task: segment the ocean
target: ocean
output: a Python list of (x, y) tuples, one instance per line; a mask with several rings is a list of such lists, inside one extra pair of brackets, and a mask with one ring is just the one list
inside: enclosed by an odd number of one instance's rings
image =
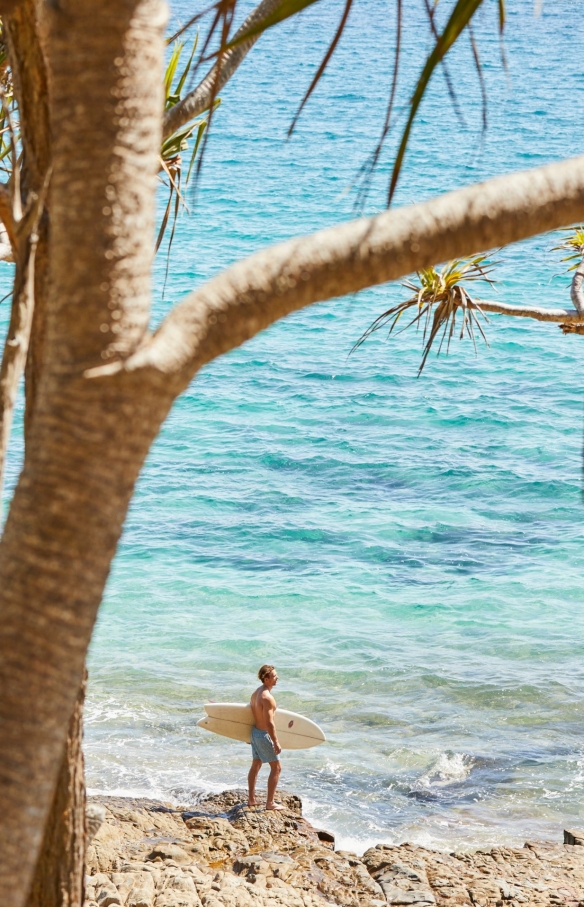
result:
[[(491, 317), (486, 329), (489, 345), (455, 342), (448, 357), (431, 355), (420, 378), (421, 334), (376, 335), (351, 355), (351, 347), (375, 317), (406, 295), (398, 283), (300, 311), (204, 369), (174, 407), (142, 471), (90, 648), (85, 748), (88, 790), (193, 803), (204, 793), (245, 786), (250, 749), (196, 728), (205, 700), (246, 701), (263, 661), (278, 667), (277, 703), (317, 720), (329, 739), (318, 749), (283, 753), (282, 787), (301, 796), (308, 819), (336, 833), (338, 844), (361, 852), (372, 843), (408, 841), (449, 850), (538, 839), (561, 840), (562, 830), (584, 819), (584, 620), (582, 581), (584, 561), (582, 337), (563, 337), (556, 326)], [(221, 96), (197, 194), (186, 193), (191, 212), (180, 217), (164, 290), (165, 254), (156, 259), (154, 325), (191, 289), (233, 262), (269, 244), (355, 217), (355, 181), (378, 136), (393, 73), (394, 4), (357, 0), (340, 47), (289, 141), (285, 132), (339, 20), (342, 3), (324, 0), (299, 18), (264, 35)], [(480, 86), (466, 38), (448, 63), (461, 114), (454, 112), (442, 72), (437, 72), (416, 124), (395, 204), (417, 202), (464, 184), (583, 152), (584, 60), (579, 50), (583, 10), (567, 0), (543, 3), (510, 1), (502, 61), (495, 1), (486, 5), (475, 27), (488, 97), (487, 128), (483, 133)], [(570, 292), (554, 234), (495, 251), (497, 287), (480, 293), (509, 303), (567, 306)], [(423, 6), (407, 3), (397, 120), (364, 208), (366, 215), (381, 211), (407, 99), (431, 42)], [(21, 464), (20, 415), (8, 465), (7, 502)], [(169, 34), (193, 9), (182, 1), (171, 3)], [(9, 286), (10, 266), (2, 266), (0, 289)]]

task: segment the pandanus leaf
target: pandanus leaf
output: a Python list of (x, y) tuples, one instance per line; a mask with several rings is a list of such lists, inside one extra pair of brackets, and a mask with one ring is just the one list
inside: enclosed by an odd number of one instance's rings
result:
[(470, 22), (478, 7), (482, 4), (483, 0), (457, 0), (444, 29), (427, 59), (410, 102), (409, 112), (396, 157), (391, 178), (387, 203), (391, 203), (397, 185), (414, 120), (431, 78), (436, 68)]

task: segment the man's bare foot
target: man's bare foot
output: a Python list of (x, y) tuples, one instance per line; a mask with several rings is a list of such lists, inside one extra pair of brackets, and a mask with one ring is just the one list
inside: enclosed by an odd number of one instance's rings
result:
[(248, 806), (249, 808), (253, 808), (257, 806), (257, 804), (255, 800), (250, 799), (249, 801), (248, 799)]
[(266, 804), (266, 810), (279, 811), (283, 811), (285, 807), (275, 803), (271, 804)]

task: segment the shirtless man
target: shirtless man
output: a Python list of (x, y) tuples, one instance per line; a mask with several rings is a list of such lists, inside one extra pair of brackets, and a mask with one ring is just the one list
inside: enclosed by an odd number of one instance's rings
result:
[(271, 693), (278, 680), (277, 672), (273, 665), (263, 665), (258, 672), (258, 677), (262, 685), (252, 694), (250, 702), (256, 725), (252, 729), (251, 741), (252, 751), (252, 765), (249, 772), (248, 779), (249, 794), (248, 805), (252, 807), (256, 806), (255, 791), (256, 781), (262, 764), (268, 762), (270, 766), (270, 774), (268, 779), (266, 809), (271, 810), (279, 810), (283, 808), (275, 804), (274, 797), (281, 770), (279, 758), (281, 747), (278, 742), (274, 719), (274, 715), (277, 707), (276, 702)]

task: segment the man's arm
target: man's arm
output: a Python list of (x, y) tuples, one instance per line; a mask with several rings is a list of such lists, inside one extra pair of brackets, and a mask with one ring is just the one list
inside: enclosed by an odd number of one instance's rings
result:
[(273, 743), (276, 756), (283, 750), (282, 749), (278, 741), (274, 720), (276, 705), (275, 701), (271, 695), (264, 693), (262, 700), (264, 714), (268, 731)]

